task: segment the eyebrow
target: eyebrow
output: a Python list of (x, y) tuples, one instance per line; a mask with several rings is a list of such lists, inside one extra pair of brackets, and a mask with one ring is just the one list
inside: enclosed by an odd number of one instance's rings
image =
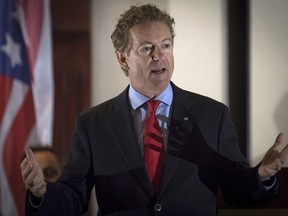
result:
[[(145, 41), (140, 43), (139, 42), (139, 46), (146, 45), (144, 44), (149, 44), (149, 45), (154, 43), (146, 41)], [(165, 39), (164, 39), (160, 42), (162, 43), (166, 41), (170, 41), (173, 42), (173, 39), (171, 38), (167, 38)]]

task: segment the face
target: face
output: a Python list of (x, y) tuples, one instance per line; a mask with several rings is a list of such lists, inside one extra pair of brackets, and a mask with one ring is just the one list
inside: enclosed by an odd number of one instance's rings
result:
[(173, 40), (169, 29), (165, 23), (157, 21), (158, 22), (150, 22), (133, 26), (130, 30), (130, 34), (133, 42), (132, 48), (129, 54), (123, 53), (117, 53), (117, 55), (121, 68), (127, 70), (131, 85), (140, 93), (150, 98), (157, 96), (166, 89), (172, 76), (174, 67), (173, 46)]
[(61, 172), (60, 162), (59, 161), (55, 155), (49, 151), (35, 151), (34, 154), (36, 160), (39, 164), (41, 168), (43, 171), (45, 180), (52, 182), (56, 181), (59, 177)]

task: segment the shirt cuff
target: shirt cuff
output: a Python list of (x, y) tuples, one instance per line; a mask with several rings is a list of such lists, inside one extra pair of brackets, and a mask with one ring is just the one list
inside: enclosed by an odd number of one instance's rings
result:
[(28, 196), (30, 205), (34, 208), (39, 208), (41, 205), (43, 201), (44, 197), (44, 196), (41, 198), (36, 197), (31, 193), (33, 192), (29, 191), (29, 195)]
[(270, 180), (264, 181), (262, 183), (263, 185), (266, 190), (270, 190), (276, 185), (277, 179), (276, 175), (274, 175), (274, 176), (269, 179)]

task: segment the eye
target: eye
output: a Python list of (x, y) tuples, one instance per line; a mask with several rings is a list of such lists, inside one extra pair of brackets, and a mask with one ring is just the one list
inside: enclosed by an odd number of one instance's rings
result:
[(164, 43), (162, 46), (162, 48), (167, 49), (172, 47), (172, 44), (170, 43)]
[(146, 47), (142, 47), (140, 50), (140, 52), (144, 53), (149, 52), (152, 50), (152, 46), (144, 46)]

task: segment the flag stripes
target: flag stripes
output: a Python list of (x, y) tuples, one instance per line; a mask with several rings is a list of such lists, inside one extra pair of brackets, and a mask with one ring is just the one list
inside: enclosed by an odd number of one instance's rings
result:
[(20, 170), (20, 164), (23, 157), (25, 148), (30, 145), (52, 145), (53, 92), (53, 85), (51, 39), (50, 13), (49, 0), (0, 0), (0, 160), (0, 216), (24, 215), (24, 198), (25, 190), (22, 182)]

